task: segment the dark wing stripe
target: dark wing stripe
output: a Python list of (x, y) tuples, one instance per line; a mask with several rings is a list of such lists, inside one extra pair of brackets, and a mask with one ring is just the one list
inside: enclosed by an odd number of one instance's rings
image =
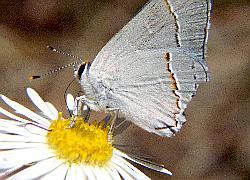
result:
[(175, 33), (175, 37), (177, 45), (177, 47), (180, 47), (181, 46), (180, 42), (180, 38), (179, 34), (180, 28), (179, 22), (177, 16), (173, 10), (171, 5), (170, 4), (168, 0), (166, 0), (164, 1), (166, 6), (169, 11), (170, 15), (173, 16), (173, 17), (175, 21), (175, 28), (176, 32)]

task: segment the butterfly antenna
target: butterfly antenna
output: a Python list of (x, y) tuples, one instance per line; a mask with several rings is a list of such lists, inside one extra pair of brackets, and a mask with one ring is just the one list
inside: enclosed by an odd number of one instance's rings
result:
[(51, 46), (47, 46), (48, 49), (54, 52), (58, 52), (57, 53), (72, 57), (77, 59), (81, 61), (82, 63), (83, 61), (83, 60), (77, 56), (67, 53), (61, 51), (56, 49), (55, 48)]
[(30, 76), (28, 79), (31, 80), (42, 78), (42, 77), (50, 75), (55, 73), (59, 71), (68, 67), (73, 66), (79, 63), (80, 62), (74, 62), (70, 63), (56, 69), (50, 71), (46, 73), (39, 75)]
[[(71, 66), (73, 66), (75, 72), (76, 68), (75, 67), (76, 64), (80, 64), (79, 63), (79, 62), (73, 62), (71, 63), (70, 63), (56, 69), (50, 71), (46, 73), (39, 75), (30, 76), (28, 79), (31, 80), (42, 78), (42, 77), (50, 75), (55, 73), (63, 69), (67, 68)], [(58, 52), (57, 53), (72, 57), (77, 59), (81, 62), (80, 63), (85, 63), (84, 62), (81, 58), (80, 58), (74, 55), (71, 55), (71, 54), (60, 51), (51, 46), (47, 46), (48, 49), (54, 52)]]

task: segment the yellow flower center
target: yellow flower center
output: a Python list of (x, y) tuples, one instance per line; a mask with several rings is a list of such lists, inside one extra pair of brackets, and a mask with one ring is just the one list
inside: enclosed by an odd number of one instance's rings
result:
[(62, 159), (70, 163), (94, 165), (103, 166), (111, 159), (113, 147), (112, 146), (112, 136), (108, 137), (109, 128), (105, 128), (101, 125), (97, 123), (90, 124), (84, 121), (83, 117), (75, 117), (75, 123), (72, 128), (68, 128), (70, 124), (70, 119), (62, 119), (60, 112), (57, 120), (53, 120), (50, 126), (49, 131), (47, 135), (47, 140), (50, 147), (56, 151), (57, 158)]

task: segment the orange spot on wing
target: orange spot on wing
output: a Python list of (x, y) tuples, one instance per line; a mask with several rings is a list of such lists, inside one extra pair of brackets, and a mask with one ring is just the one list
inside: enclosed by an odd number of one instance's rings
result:
[(166, 64), (166, 70), (170, 73), (169, 78), (171, 82), (170, 85), (170, 87), (172, 90), (173, 95), (176, 97), (176, 105), (179, 110), (181, 109), (179, 104), (180, 102), (180, 97), (176, 92), (176, 90), (178, 90), (177, 82), (174, 74), (171, 69), (170, 65), (169, 64), (171, 58), (170, 53), (165, 53), (164, 55), (164, 59), (165, 59), (167, 63)]

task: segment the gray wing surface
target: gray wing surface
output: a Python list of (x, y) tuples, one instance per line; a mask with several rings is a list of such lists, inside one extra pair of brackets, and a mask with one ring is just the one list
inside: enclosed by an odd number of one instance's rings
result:
[(120, 61), (120, 59), (128, 54), (137, 50), (154, 49), (177, 49), (181, 51), (184, 51), (194, 57), (196, 61), (198, 61), (203, 64), (206, 69), (205, 59), (207, 47), (207, 33), (209, 26), (209, 20), (211, 8), (211, 4), (210, 0), (188, 0), (184, 1), (180, 0), (150, 0), (141, 11), (110, 40), (102, 49), (98, 54), (93, 63), (91, 69), (92, 73), (98, 73), (104, 68), (106, 68), (116, 61)]
[[(110, 69), (106, 70), (104, 75), (96, 78), (102, 81), (104, 87), (108, 87), (109, 91), (106, 92), (109, 100), (109, 106), (119, 108), (121, 113), (123, 113), (127, 119), (146, 130), (164, 136), (171, 136), (178, 131), (186, 120), (183, 114), (188, 102), (190, 101), (196, 91), (198, 82), (206, 77), (201, 65), (187, 56), (183, 54), (165, 53), (166, 50), (152, 50), (148, 51), (137, 51), (123, 58), (122, 58), (125, 63), (118, 65), (110, 66)], [(199, 74), (196, 80), (192, 79), (194, 74)], [(177, 69), (185, 67), (185, 71)], [(174, 76), (179, 73), (178, 78)], [(196, 68), (192, 68), (195, 64)]]
[(149, 131), (160, 135), (169, 137), (179, 130), (186, 120), (183, 114), (187, 104), (195, 93), (200, 82), (204, 82), (208, 80), (207, 71), (207, 66), (205, 61), (207, 45), (207, 31), (209, 26), (210, 6), (210, 1), (200, 0), (179, 1), (175, 0), (151, 0), (128, 24), (107, 43), (99, 53), (90, 68), (90, 74), (93, 82), (97, 79), (111, 90), (107, 92), (109, 103), (112, 107), (118, 107), (123, 114), (130, 120), (139, 126)]

